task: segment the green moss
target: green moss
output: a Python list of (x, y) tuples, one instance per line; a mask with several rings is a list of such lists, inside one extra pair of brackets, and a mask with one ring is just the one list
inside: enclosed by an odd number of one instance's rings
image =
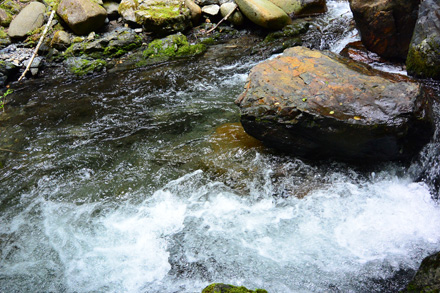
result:
[(436, 79), (440, 79), (440, 66), (434, 62), (430, 61), (431, 57), (440, 54), (439, 44), (436, 44), (433, 40), (424, 43), (416, 47), (411, 46), (409, 50), (407, 59), (406, 64), (408, 73), (420, 77), (427, 77)]
[(219, 283), (215, 283), (208, 286), (204, 289), (203, 289), (202, 293), (267, 293), (267, 291), (263, 289), (250, 290), (243, 286), (239, 287), (236, 286)]
[(202, 53), (206, 50), (206, 46), (203, 44), (190, 45), (187, 40), (185, 36), (181, 34), (175, 34), (162, 39), (155, 40), (150, 43), (147, 48), (143, 53), (143, 58), (156, 58), (160, 57), (171, 58), (187, 56), (193, 56), (198, 55)]
[(108, 64), (103, 60), (99, 60), (101, 59), (93, 60), (82, 59), (75, 61), (75, 63), (70, 67), (70, 71), (76, 75), (78, 76), (82, 76), (93, 72), (100, 71)]
[(137, 13), (143, 15), (147, 15), (152, 18), (155, 19), (171, 18), (178, 17), (180, 14), (180, 6), (171, 4), (158, 3), (151, 6), (145, 7), (147, 6), (141, 6)]
[(0, 39), (4, 39), (8, 37), (8, 36), (3, 27), (0, 27)]

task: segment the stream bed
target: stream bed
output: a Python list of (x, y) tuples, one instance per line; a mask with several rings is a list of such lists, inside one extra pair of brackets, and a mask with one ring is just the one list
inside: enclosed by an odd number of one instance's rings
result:
[[(432, 141), (411, 164), (383, 163), (365, 169), (330, 161), (313, 163), (268, 149), (244, 133), (239, 123), (239, 112), (233, 101), (241, 92), (250, 69), (261, 60), (257, 57), (239, 53), (234, 46), (214, 46), (209, 50), (222, 50), (223, 57), (204, 57), (192, 60), (180, 60), (140, 69), (110, 73), (73, 80), (63, 77), (28, 80), (15, 90), (13, 100), (0, 115), (0, 148), (11, 150), (0, 154), (0, 292), (199, 292), (211, 282), (220, 282), (277, 292), (397, 292), (409, 282), (424, 257), (440, 249), (440, 210), (433, 184), (439, 173), (437, 133)], [(352, 38), (354, 33), (347, 33), (341, 38)]]

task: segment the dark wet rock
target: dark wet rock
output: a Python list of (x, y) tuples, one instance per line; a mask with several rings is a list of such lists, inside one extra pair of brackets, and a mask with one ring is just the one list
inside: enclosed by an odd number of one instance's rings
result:
[(188, 29), (192, 26), (191, 21), (191, 13), (189, 9), (177, 1), (174, 1), (167, 3), (160, 1), (153, 0), (151, 1), (142, 3), (135, 12), (136, 22), (144, 27), (145, 31), (155, 33), (159, 35), (166, 35), (179, 32), (182, 32)]
[(87, 34), (93, 31), (97, 30), (104, 25), (107, 14), (106, 10), (101, 6), (95, 2), (91, 0), (62, 0), (59, 4), (57, 9), (57, 13), (70, 28), (75, 34), (82, 35)]
[(408, 285), (402, 292), (440, 292), (440, 252), (427, 257), (422, 261), (421, 265), (412, 281)]
[(312, 15), (323, 13), (327, 11), (326, 0), (269, 0), (273, 3), (282, 9), (288, 14), (296, 17)]
[(114, 30), (105, 34), (101, 37), (84, 39), (80, 42), (74, 43), (65, 51), (65, 56), (78, 56), (83, 54), (87, 54), (96, 58), (100, 58), (100, 56), (115, 57), (120, 56), (136, 48), (140, 47), (142, 43), (142, 39), (135, 33), (133, 29), (127, 28), (119, 27)]
[(243, 286), (240, 287), (227, 284), (217, 283), (215, 283), (208, 286), (204, 289), (203, 289), (202, 293), (267, 293), (267, 291), (263, 289), (260, 289), (250, 290)]
[(433, 132), (431, 105), (428, 95), (419, 84), (404, 76), (381, 73), (363, 64), (342, 58), (332, 53), (315, 51), (301, 47), (295, 47), (285, 51), (283, 55), (255, 66), (251, 71), (244, 92), (236, 101), (241, 110), (241, 121), (246, 132), (270, 146), (301, 156), (317, 159), (335, 158), (346, 161), (361, 162), (372, 162), (386, 160), (400, 160), (411, 159), (430, 139)]
[(12, 38), (23, 38), (29, 33), (38, 28), (42, 26), (44, 22), (44, 14), (46, 10), (45, 5), (39, 2), (32, 2), (22, 10), (20, 12), (11, 22), (8, 31), (8, 35)]
[(409, 74), (420, 77), (431, 78), (439, 80), (440, 78), (440, 13), (440, 0), (424, 0), (420, 6), (418, 19), (416, 24), (407, 59), (407, 70)]
[(78, 76), (81, 76), (89, 74), (96, 72), (99, 72), (103, 70), (107, 64), (104, 60), (99, 59), (95, 59), (84, 57), (70, 57), (65, 60), (65, 64), (70, 72)]
[(0, 86), (4, 86), (9, 77), (17, 73), (18, 72), (18, 68), (14, 64), (10, 62), (0, 61)]
[(417, 18), (418, 7), (421, 0), (349, 0), (351, 8), (356, 25), (360, 32), (362, 41), (368, 50), (374, 52), (383, 57), (389, 58), (406, 59), (411, 38)]
[(291, 23), (290, 17), (280, 8), (268, 0), (236, 0), (236, 4), (238, 5), (241, 12), (250, 20), (254, 23), (262, 27), (270, 29), (280, 29), (287, 25)]

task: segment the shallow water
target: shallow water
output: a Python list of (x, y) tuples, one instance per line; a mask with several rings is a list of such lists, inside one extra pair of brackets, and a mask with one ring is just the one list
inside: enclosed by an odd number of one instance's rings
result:
[[(1, 117), (0, 147), (14, 152), (0, 152), (0, 292), (198, 292), (211, 282), (223, 282), (255, 288), (260, 287), (272, 292), (395, 292), (407, 283), (423, 258), (438, 249), (440, 242), (440, 212), (431, 183), (436, 176), (438, 143), (436, 138), (421, 154), (421, 158), (410, 166), (395, 164), (381, 164), (364, 170), (335, 162), (312, 163), (267, 149), (243, 133), (239, 125), (238, 109), (233, 102), (241, 92), (250, 68), (259, 61), (257, 57), (231, 54), (231, 59), (206, 58), (199, 60), (173, 62), (159, 66), (92, 77), (76, 81), (62, 79), (28, 81), (15, 91), (13, 101)], [(427, 183), (415, 181), (422, 173)]]

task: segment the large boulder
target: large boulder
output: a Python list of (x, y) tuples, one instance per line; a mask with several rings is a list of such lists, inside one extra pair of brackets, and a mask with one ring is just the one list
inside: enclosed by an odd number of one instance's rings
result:
[(146, 31), (155, 33), (161, 35), (166, 35), (178, 32), (182, 32), (188, 29), (192, 26), (191, 21), (191, 13), (189, 9), (178, 1), (174, 0), (165, 1), (159, 0), (152, 0), (146, 1), (139, 5), (138, 10), (135, 11), (136, 22), (144, 27)]
[(290, 17), (280, 8), (268, 0), (235, 0), (236, 4), (238, 5), (241, 12), (249, 19), (254, 23), (265, 28), (272, 29), (280, 29), (287, 25), (291, 23)]
[(406, 59), (411, 38), (417, 18), (418, 8), (420, 0), (349, 0), (354, 19), (361, 36), (361, 39), (367, 49), (383, 57), (387, 58)]
[(420, 6), (419, 11), (419, 16), (416, 24), (407, 59), (407, 70), (409, 74), (421, 77), (440, 79), (440, 13), (440, 0), (424, 0)]
[(21, 10), (19, 14), (12, 20), (9, 27), (8, 34), (11, 38), (22, 38), (26, 36), (30, 32), (40, 27), (44, 24), (44, 14), (46, 11), (45, 5), (39, 2), (32, 2)]
[(381, 73), (361, 63), (343, 58), (333, 53), (315, 51), (301, 47), (295, 47), (286, 50), (283, 55), (257, 65), (251, 70), (245, 90), (236, 102), (241, 107), (241, 122), (246, 132), (270, 146), (301, 156), (317, 159), (325, 159), (330, 157), (346, 161), (361, 162), (371, 162), (387, 160), (403, 160), (411, 158), (432, 137), (433, 125), (429, 95), (425, 92), (419, 84), (404, 76)]
[(75, 34), (82, 35), (87, 34), (98, 29), (103, 25), (104, 25), (107, 14), (106, 10), (101, 6), (94, 1), (90, 0), (62, 0), (59, 4), (57, 9), (57, 13), (72, 30)]
[(323, 13), (327, 11), (326, 0), (269, 0), (273, 3), (282, 9), (288, 14), (296, 17), (303, 16), (313, 15)]
[(422, 262), (420, 267), (412, 281), (411, 281), (403, 292), (440, 292), (440, 252), (427, 257), (422, 261)]

